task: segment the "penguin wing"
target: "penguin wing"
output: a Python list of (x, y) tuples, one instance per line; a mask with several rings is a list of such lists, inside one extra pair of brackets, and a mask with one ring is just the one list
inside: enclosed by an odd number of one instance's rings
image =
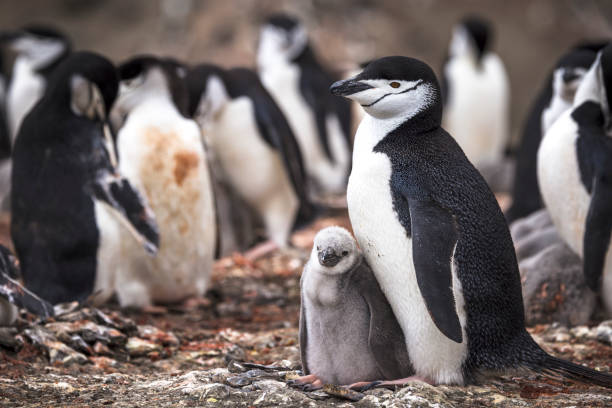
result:
[(368, 339), (368, 346), (374, 357), (378, 367), (385, 380), (392, 380), (409, 376), (414, 373), (408, 353), (404, 335), (392, 309), (367, 263), (363, 260), (354, 275), (356, 284), (368, 307), (370, 315), (370, 321)]
[(302, 365), (303, 375), (311, 374), (307, 364), (306, 354), (307, 346), (307, 333), (306, 314), (306, 310), (303, 300), (300, 309), (299, 332), (300, 354)]
[(587, 215), (585, 231), (583, 238), (583, 267), (586, 283), (594, 292), (599, 289), (602, 273), (605, 263), (607, 252), (609, 248), (612, 229), (612, 191), (612, 168), (605, 174), (596, 174), (593, 181), (591, 199)]
[(458, 233), (453, 214), (431, 199), (422, 200), (416, 199), (408, 199), (409, 207), (412, 239), (413, 259), (418, 286), (423, 297), (428, 311), (436, 327), (448, 338), (458, 343), (462, 342), (462, 330), (456, 308), (452, 285), (452, 274), (453, 252), (458, 239)]
[(9, 302), (17, 307), (26, 309), (29, 312), (44, 318), (50, 317), (54, 315), (54, 310), (52, 305), (24, 287), (18, 282), (10, 277), (16, 268), (16, 264), (7, 255), (4, 247), (0, 254), (0, 296), (4, 298)]
[(93, 168), (93, 176), (86, 188), (92, 197), (100, 202), (104, 203), (119, 220), (144, 247), (146, 251), (152, 254), (156, 254), (159, 247), (159, 234), (157, 225), (152, 211), (149, 207), (145, 198), (131, 185), (127, 179), (119, 175), (111, 163), (108, 149), (101, 140), (97, 140), (94, 145), (93, 154), (91, 161)]
[(286, 118), (273, 99), (262, 86), (253, 86), (250, 91), (249, 97), (252, 98), (255, 111), (255, 118), (259, 131), (269, 146), (279, 151), (281, 157), (286, 170), (295, 192), (304, 208), (304, 204), (310, 207), (310, 203), (307, 191), (307, 186), (308, 182), (303, 162), (302, 154), (294, 134)]

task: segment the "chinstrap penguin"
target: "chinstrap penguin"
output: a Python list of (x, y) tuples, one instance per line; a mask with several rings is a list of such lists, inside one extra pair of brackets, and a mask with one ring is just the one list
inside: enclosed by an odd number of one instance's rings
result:
[[(24, 119), (14, 146), (11, 203), (11, 234), (20, 263), (25, 284), (32, 291), (52, 303), (84, 300), (95, 291), (109, 291), (104, 279), (112, 270), (105, 252), (108, 242), (114, 242), (113, 230), (126, 228), (147, 251), (154, 254), (160, 244), (154, 217), (145, 200), (124, 178), (117, 174), (113, 135), (110, 130), (108, 115), (117, 93), (118, 79), (114, 66), (104, 57), (88, 52), (77, 52), (61, 63), (52, 77), (43, 97)], [(141, 247), (137, 251), (146, 253)]]
[(349, 215), (358, 242), (392, 308), (405, 336), (410, 360), (418, 377), (435, 383), (462, 384), (474, 381), (487, 372), (523, 368), (556, 373), (606, 386), (612, 386), (611, 376), (550, 356), (540, 348), (526, 331), (519, 273), (512, 241), (506, 222), (494, 196), (484, 180), (449, 134), (441, 128), (442, 104), (438, 83), (432, 69), (421, 61), (406, 57), (386, 57), (370, 63), (363, 72), (351, 79), (334, 83), (330, 92), (358, 101), (367, 113), (356, 134), (352, 169), (347, 192)]
[(350, 170), (351, 146), (351, 107), (349, 102), (329, 95), (328, 88), (334, 80), (318, 61), (310, 45), (305, 27), (294, 18), (284, 15), (274, 15), (269, 18), (261, 29), (257, 54), (257, 64), (261, 80), (285, 115), (296, 137), (302, 153), (307, 174), (311, 177), (319, 191), (325, 193), (340, 193), (345, 191), (348, 174)]
[(206, 144), (219, 162), (224, 177), (248, 205), (254, 209), (262, 220), (268, 236), (278, 247), (286, 247), (290, 233), (293, 228), (312, 221), (315, 215), (315, 209), (308, 195), (308, 183), (299, 146), (285, 117), (272, 98), (262, 85), (255, 72), (242, 68), (224, 70), (214, 65), (199, 65), (190, 70), (186, 78), (190, 94), (190, 113), (201, 127)]
[(612, 176), (612, 140), (610, 101), (612, 94), (612, 45), (609, 45), (600, 52), (577, 90), (572, 108), (564, 113), (547, 132), (538, 151), (538, 178), (544, 202), (559, 233), (566, 242), (583, 260), (583, 270), (587, 284), (592, 290), (600, 292), (608, 313), (612, 317), (612, 259), (610, 255), (610, 236), (612, 229), (612, 187), (610, 183)]
[(53, 316), (54, 312), (53, 306), (30, 291), (19, 283), (20, 275), (18, 261), (8, 248), (0, 244), (0, 326), (8, 326), (13, 324), (17, 318), (18, 314), (18, 308), (23, 308), (34, 315), (46, 318)]
[(310, 258), (303, 271), (301, 281), (301, 306), (299, 331), (301, 358), (304, 376), (296, 380), (297, 384), (306, 385), (307, 389), (316, 389), (327, 383), (344, 385), (381, 380), (392, 380), (405, 377), (413, 373), (406, 347), (404, 336), (387, 300), (355, 241), (348, 231), (339, 227), (329, 227), (317, 232)]
[(521, 141), (517, 154), (512, 197), (512, 205), (505, 214), (508, 222), (527, 216), (543, 206), (537, 179), (537, 152), (541, 141), (545, 133), (561, 114), (572, 106), (574, 96), (578, 86), (584, 75), (595, 59), (596, 52), (584, 49), (572, 49), (559, 60), (544, 86), (533, 103), (523, 129)]
[(443, 125), (457, 141), (471, 162), (477, 166), (493, 163), (501, 159), (508, 143), (509, 125), (510, 91), (508, 79), (504, 65), (498, 55), (491, 50), (492, 38), (492, 28), (488, 22), (477, 17), (466, 17), (454, 28), (448, 52), (448, 57), (442, 69), (444, 101)]
[(191, 296), (202, 296), (209, 284), (217, 237), (213, 194), (206, 153), (197, 123), (180, 114), (187, 111), (188, 99), (187, 89), (174, 63), (152, 56), (143, 55), (132, 58), (119, 67), (121, 82), (118, 99), (113, 109), (114, 123), (122, 123), (117, 135), (117, 146), (120, 170), (134, 185), (145, 193), (156, 216), (162, 244), (155, 259), (133, 251), (133, 242), (122, 237), (115, 249), (118, 262), (116, 275), (114, 280), (119, 302), (124, 307), (146, 307), (154, 303), (168, 303), (177, 302)]

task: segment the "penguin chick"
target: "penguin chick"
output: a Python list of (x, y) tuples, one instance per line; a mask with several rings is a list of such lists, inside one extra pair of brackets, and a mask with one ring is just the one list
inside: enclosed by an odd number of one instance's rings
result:
[(120, 160), (119, 169), (133, 184), (146, 193), (157, 220), (162, 244), (155, 259), (134, 251), (134, 243), (122, 234), (115, 249), (115, 258), (119, 260), (114, 280), (119, 302), (124, 307), (146, 307), (155, 302), (164, 303), (177, 302), (191, 296), (203, 296), (209, 283), (217, 236), (213, 193), (207, 160), (198, 125), (181, 114), (188, 101), (187, 90), (174, 62), (151, 56), (146, 55), (135, 57), (120, 65), (121, 91), (113, 110), (113, 117), (124, 119), (117, 136), (117, 149)]
[(408, 356), (403, 333), (386, 299), (355, 241), (347, 230), (339, 227), (329, 227), (317, 232), (310, 258), (303, 271), (301, 282), (300, 347), (304, 376), (296, 381), (302, 384), (310, 384), (309, 388), (316, 388), (326, 383), (346, 385), (364, 381), (391, 380), (412, 374), (413, 370)]
[(201, 126), (207, 143), (218, 160), (225, 178), (263, 221), (268, 236), (279, 247), (286, 247), (292, 228), (311, 222), (315, 215), (315, 209), (308, 196), (308, 181), (305, 174), (301, 152), (294, 135), (283, 114), (253, 71), (242, 68), (226, 70), (210, 65), (200, 65), (190, 70), (187, 79), (190, 95), (190, 112)]
[(0, 326), (8, 326), (14, 323), (18, 315), (18, 308), (24, 308), (29, 312), (43, 318), (47, 318), (54, 315), (54, 311), (53, 306), (30, 291), (19, 283), (20, 275), (18, 261), (8, 248), (0, 244)]

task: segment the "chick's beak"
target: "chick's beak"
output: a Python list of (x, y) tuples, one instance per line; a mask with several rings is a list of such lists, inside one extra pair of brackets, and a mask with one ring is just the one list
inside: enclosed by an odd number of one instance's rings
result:
[(321, 265), (328, 267), (332, 267), (338, 264), (341, 259), (341, 257), (337, 255), (336, 254), (331, 248), (327, 248), (324, 250), (319, 252), (318, 254), (318, 258)]

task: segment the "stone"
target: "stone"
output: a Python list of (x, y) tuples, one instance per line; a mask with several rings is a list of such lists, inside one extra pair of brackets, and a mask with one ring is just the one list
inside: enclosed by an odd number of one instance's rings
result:
[(599, 324), (596, 330), (596, 336), (597, 340), (605, 344), (612, 346), (612, 320), (608, 320)]
[(564, 243), (556, 243), (537, 254), (520, 262), (519, 267), (523, 284), (523, 298), (527, 325), (558, 322), (568, 326), (583, 325), (588, 322), (596, 307), (597, 301), (596, 294), (587, 287), (583, 276), (581, 259)]

